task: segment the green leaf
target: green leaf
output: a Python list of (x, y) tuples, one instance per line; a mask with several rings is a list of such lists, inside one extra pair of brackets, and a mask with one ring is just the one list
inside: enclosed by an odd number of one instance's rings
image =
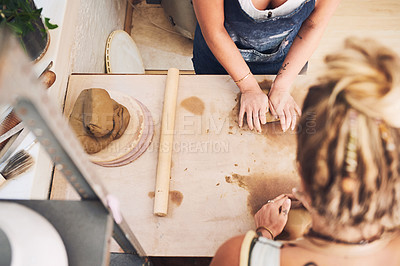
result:
[(9, 23), (8, 26), (18, 35), (22, 35), (23, 31), (20, 27), (16, 26), (11, 23)]
[(50, 18), (47, 18), (46, 16), (45, 20), (45, 24), (47, 28), (51, 30), (52, 29), (58, 28), (58, 26), (59, 25), (50, 23)]
[(43, 9), (44, 8), (41, 8), (37, 9), (32, 11), (32, 12), (38, 15), (39, 16), (40, 16)]

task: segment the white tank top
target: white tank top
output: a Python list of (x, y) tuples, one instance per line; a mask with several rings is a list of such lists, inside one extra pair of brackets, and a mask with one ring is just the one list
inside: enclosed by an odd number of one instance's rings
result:
[(257, 241), (250, 252), (249, 261), (248, 265), (253, 266), (280, 266), (280, 255), (282, 243), (263, 237), (259, 237)]
[(288, 0), (280, 6), (276, 8), (273, 9), (259, 10), (254, 6), (252, 0), (239, 0), (242, 9), (251, 17), (256, 20), (261, 20), (274, 17), (286, 15), (290, 13), (302, 4), (306, 0)]

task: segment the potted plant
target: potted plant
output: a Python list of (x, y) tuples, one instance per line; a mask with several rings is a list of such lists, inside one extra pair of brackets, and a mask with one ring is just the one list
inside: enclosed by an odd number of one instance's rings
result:
[(41, 15), (42, 9), (37, 9), (33, 1), (34, 0), (2, 0), (0, 6), (0, 26), (4, 25), (8, 27), (16, 34), (25, 50), (32, 60), (38, 61), (46, 51), (50, 41), (50, 37), (46, 29), (54, 29), (59, 26), (50, 23), (49, 18), (44, 18), (44, 24)]

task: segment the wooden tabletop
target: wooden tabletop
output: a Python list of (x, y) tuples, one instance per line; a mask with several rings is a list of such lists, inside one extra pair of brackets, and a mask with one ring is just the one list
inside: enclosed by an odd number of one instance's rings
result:
[[(181, 75), (179, 82), (174, 140), (171, 170), (169, 209), (166, 217), (153, 216), (154, 193), (160, 131), (166, 75), (81, 75), (75, 74), (70, 76), (64, 112), (68, 113), (81, 90), (88, 88), (103, 88), (109, 90), (117, 90), (136, 98), (146, 105), (152, 114), (155, 125), (155, 132), (152, 143), (148, 149), (140, 158), (126, 166), (111, 168), (95, 166), (102, 181), (108, 191), (120, 200), (122, 213), (147, 254), (151, 256), (213, 256), (217, 248), (229, 238), (254, 228), (253, 215), (266, 201), (282, 193), (290, 192), (292, 188), (298, 185), (299, 179), (295, 163), (296, 141), (295, 131), (282, 132), (279, 122), (265, 125), (261, 134), (249, 131), (247, 127), (240, 129), (237, 124), (237, 104), (238, 88), (229, 76), (189, 75)], [(52, 192), (52, 199), (71, 199), (77, 197), (65, 183), (61, 174), (55, 174)], [(308, 78), (299, 76), (293, 88), (293, 95), (298, 104), (302, 103), (306, 93)], [(267, 76), (256, 76), (262, 86), (268, 86), (273, 77)]]

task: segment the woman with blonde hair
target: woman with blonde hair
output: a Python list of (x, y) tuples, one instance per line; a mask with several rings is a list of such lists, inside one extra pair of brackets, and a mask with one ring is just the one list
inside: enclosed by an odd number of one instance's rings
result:
[[(309, 230), (302, 238), (287, 242), (272, 241), (274, 237), (280, 234), (286, 223), (291, 202), (287, 195), (282, 195), (264, 205), (255, 216), (257, 230), (229, 240), (218, 249), (211, 265), (339, 265), (343, 266), (350, 265), (400, 265), (400, 102), (400, 58), (390, 50), (371, 40), (348, 39), (340, 52), (329, 55), (325, 58), (326, 70), (315, 85), (310, 88), (302, 109), (303, 114), (299, 123), (297, 159), (301, 176), (301, 191), (294, 190), (294, 194), (310, 212), (312, 220)], [(310, 120), (314, 121), (310, 131)]]

